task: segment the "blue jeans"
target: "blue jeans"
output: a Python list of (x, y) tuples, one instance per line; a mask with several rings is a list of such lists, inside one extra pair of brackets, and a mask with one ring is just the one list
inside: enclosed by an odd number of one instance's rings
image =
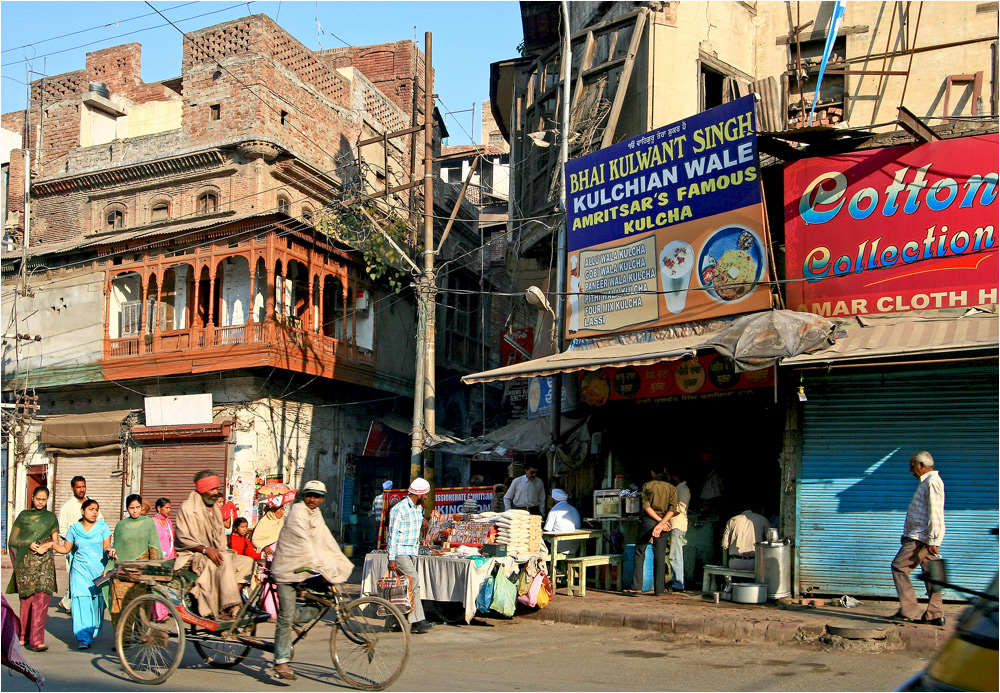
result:
[(679, 590), (684, 590), (684, 559), (683, 552), (686, 534), (686, 530), (671, 529), (670, 534), (670, 548), (669, 559), (672, 579), (670, 585), (672, 589)]

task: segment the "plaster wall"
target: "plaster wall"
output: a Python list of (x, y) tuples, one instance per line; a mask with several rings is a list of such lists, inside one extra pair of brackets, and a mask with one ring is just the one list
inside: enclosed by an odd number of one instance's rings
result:
[[(847, 76), (848, 105), (844, 120), (855, 127), (894, 120), (905, 88), (905, 106), (921, 117), (939, 117), (947, 115), (972, 115), (971, 87), (953, 86), (949, 102), (949, 113), (943, 112), (947, 76), (983, 72), (983, 110), (989, 116), (992, 56), (989, 40), (962, 46), (917, 53), (911, 57), (907, 54), (884, 59), (880, 58), (850, 64), (852, 70), (870, 70), (909, 71), (909, 76)], [(933, 2), (914, 4), (878, 2), (849, 2), (841, 27), (865, 28), (859, 32), (846, 34), (846, 55), (847, 59), (892, 51), (898, 51), (997, 35), (998, 10), (995, 3), (959, 2)], [(757, 71), (758, 76), (780, 75), (794, 57), (794, 46), (776, 45), (776, 38), (788, 35), (798, 16), (793, 3), (758, 2)], [(808, 30), (826, 32), (829, 26), (831, 3), (801, 2), (801, 23), (815, 22)]]
[[(19, 370), (22, 375), (48, 368), (95, 365), (102, 354), (103, 343), (102, 336), (105, 302), (103, 273), (87, 269), (62, 272), (46, 278), (35, 275), (32, 284), (33, 295), (19, 296), (17, 301), (3, 300), (0, 315), (4, 325), (12, 325), (10, 332), (42, 337), (41, 341), (6, 339), (2, 359), (2, 375), (5, 380)], [(15, 286), (14, 281), (5, 281), (2, 286), (5, 296), (12, 296)], [(16, 350), (14, 341), (20, 341)], [(16, 316), (11, 315), (16, 307)]]

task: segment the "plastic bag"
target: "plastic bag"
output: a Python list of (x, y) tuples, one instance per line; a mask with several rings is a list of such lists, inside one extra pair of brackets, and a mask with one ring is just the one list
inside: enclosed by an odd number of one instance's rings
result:
[[(536, 605), (539, 609), (543, 609), (549, 604), (550, 600), (549, 591), (543, 586), (538, 592), (536, 598)], [(543, 584), (549, 581), (547, 576), (544, 576), (543, 580)]]
[(480, 592), (476, 599), (475, 605), (478, 612), (485, 614), (489, 612), (493, 597), (494, 587), (496, 577), (496, 573), (499, 566), (496, 566), (490, 576), (486, 579)]
[(517, 591), (519, 598), (522, 596), (527, 595), (533, 583), (533, 578), (529, 576), (527, 571), (522, 569), (519, 575), (517, 583)]
[(538, 600), (538, 595), (545, 590), (542, 585), (545, 575), (539, 571), (531, 581), (526, 591), (517, 597), (517, 601), (522, 604), (529, 607), (536, 607)]
[(517, 600), (517, 586), (503, 574), (499, 574), (495, 578), (493, 586), (493, 591), (490, 608), (498, 613), (507, 617), (512, 617), (515, 611)]

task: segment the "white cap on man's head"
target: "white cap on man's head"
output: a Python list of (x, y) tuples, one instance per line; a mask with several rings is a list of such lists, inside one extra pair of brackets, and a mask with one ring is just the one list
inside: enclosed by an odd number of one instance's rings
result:
[(426, 479), (419, 477), (412, 481), (408, 489), (408, 494), (419, 495), (427, 494), (430, 490), (430, 484)]
[(555, 488), (551, 490), (551, 496), (556, 502), (560, 502), (567, 501), (569, 496), (567, 492), (561, 489)]
[(393, 488), (393, 482), (389, 480), (386, 480), (382, 485), (383, 490), (389, 490)]
[(324, 483), (318, 480), (309, 480), (302, 488), (303, 495), (311, 493), (312, 494), (325, 496), (327, 493), (327, 489)]

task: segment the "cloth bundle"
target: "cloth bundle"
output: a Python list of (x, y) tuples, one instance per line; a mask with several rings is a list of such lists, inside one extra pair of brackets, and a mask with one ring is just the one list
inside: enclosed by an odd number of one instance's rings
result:
[(507, 544), (509, 552), (524, 552), (533, 553), (538, 551), (542, 543), (541, 538), (542, 528), (540, 516), (534, 516), (523, 510), (509, 510), (496, 517), (497, 532), (496, 543)]

